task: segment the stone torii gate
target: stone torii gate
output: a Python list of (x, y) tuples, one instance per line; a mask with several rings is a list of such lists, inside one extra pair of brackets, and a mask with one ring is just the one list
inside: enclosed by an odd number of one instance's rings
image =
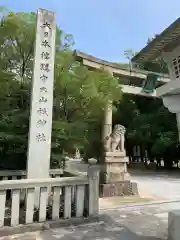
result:
[[(157, 96), (162, 98), (164, 104), (169, 110), (171, 112), (176, 114), (178, 132), (179, 134), (179, 141), (180, 139), (180, 18), (179, 18), (174, 22), (166, 29), (159, 35), (154, 39), (133, 58), (132, 61), (138, 63), (142, 64), (146, 62), (154, 62), (157, 58), (162, 57), (167, 64), (170, 78), (170, 82), (169, 82), (162, 86), (157, 89)], [(180, 240), (180, 211), (177, 210), (169, 213), (168, 232), (168, 240)]]

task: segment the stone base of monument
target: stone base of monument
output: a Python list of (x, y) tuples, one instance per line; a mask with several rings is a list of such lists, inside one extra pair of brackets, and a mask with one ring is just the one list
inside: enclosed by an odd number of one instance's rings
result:
[(130, 176), (127, 171), (127, 165), (128, 159), (125, 152), (106, 152), (105, 155), (105, 170), (104, 168), (105, 176), (105, 183), (111, 183), (126, 180), (130, 180)]
[(168, 240), (179, 240), (180, 238), (180, 210), (174, 210), (170, 212), (169, 211), (168, 218)]
[(136, 183), (129, 181), (122, 181), (118, 182), (102, 184), (100, 186), (100, 197), (105, 197), (122, 196), (128, 196), (137, 195), (139, 194), (138, 191), (137, 183)]
[(128, 159), (125, 152), (106, 152), (105, 155), (105, 162), (101, 175), (102, 181), (105, 183), (100, 185), (100, 189), (101, 197), (122, 196), (138, 195), (138, 193), (137, 184), (130, 181), (130, 176), (128, 172), (127, 171), (127, 165)]

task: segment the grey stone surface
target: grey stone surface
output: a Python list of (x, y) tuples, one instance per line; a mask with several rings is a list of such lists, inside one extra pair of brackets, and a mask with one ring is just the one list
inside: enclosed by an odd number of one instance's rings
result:
[(38, 9), (37, 20), (36, 37), (35, 46), (34, 63), (31, 99), (31, 112), (30, 119), (29, 138), (28, 151), (27, 178), (33, 179), (44, 178), (48, 178), (49, 176), (51, 145), (52, 118), (53, 96), (54, 70), (55, 45), (56, 29), (55, 13), (44, 9)]
[(149, 192), (150, 193), (158, 198), (163, 199), (171, 200), (180, 198), (180, 174), (179, 176), (172, 173), (166, 173), (162, 174), (158, 173), (147, 173), (143, 174), (143, 172), (140, 172), (138, 173), (134, 171), (130, 170), (130, 172), (132, 176), (132, 181), (134, 181), (138, 183), (140, 191), (142, 189)]
[(119, 240), (167, 240), (167, 227), (168, 225), (167, 220), (168, 216), (168, 212), (174, 209), (178, 209), (180, 202), (175, 203), (154, 204), (141, 206), (122, 207), (112, 210), (107, 209), (100, 212), (101, 213), (100, 222), (89, 223), (73, 226), (73, 225), (65, 227), (55, 228), (47, 231), (36, 233), (32, 236), (23, 235), (21, 236), (14, 236), (14, 238), (0, 238), (0, 240), (14, 239), (17, 240), (69, 240)]
[(180, 226), (179, 228), (180, 224), (180, 210), (175, 210), (177, 211), (173, 211), (169, 212), (168, 219), (168, 240), (179, 240), (180, 238)]

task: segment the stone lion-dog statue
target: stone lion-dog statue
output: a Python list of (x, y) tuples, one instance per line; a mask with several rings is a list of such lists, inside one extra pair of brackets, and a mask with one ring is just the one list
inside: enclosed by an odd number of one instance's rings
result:
[(125, 134), (126, 130), (126, 128), (122, 125), (118, 124), (116, 125), (115, 125), (111, 134), (105, 138), (105, 143), (104, 148), (105, 146), (105, 151), (110, 152), (121, 151), (120, 144), (122, 139), (121, 136)]

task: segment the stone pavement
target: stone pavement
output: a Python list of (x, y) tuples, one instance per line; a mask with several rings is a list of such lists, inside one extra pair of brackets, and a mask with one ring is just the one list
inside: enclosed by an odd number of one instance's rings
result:
[(106, 209), (100, 211), (100, 222), (89, 223), (73, 226), (61, 227), (56, 229), (52, 229), (48, 231), (34, 233), (34, 235), (29, 235), (16, 236), (8, 238), (0, 238), (0, 240), (13, 240), (55, 240), (94, 240), (163, 240), (167, 239), (167, 219), (169, 210), (178, 209), (180, 206), (180, 201), (178, 202), (172, 202), (160, 204), (156, 204), (134, 205), (125, 206), (114, 209)]
[(19, 235), (12, 237), (7, 238), (3, 238), (1, 239), (8, 240), (13, 240), (11, 239), (18, 240), (59, 240), (94, 240), (147, 240), (161, 240), (161, 238), (151, 237), (141, 235), (141, 233), (137, 233), (137, 234), (133, 232), (129, 229), (125, 227), (115, 223), (112, 219), (105, 219), (107, 220), (102, 219), (105, 221), (100, 221), (100, 222), (75, 226), (71, 226), (62, 228), (54, 229), (50, 231), (45, 231), (40, 233), (36, 233), (32, 235), (31, 234)]
[(171, 173), (164, 173), (152, 172), (146, 173), (135, 171), (133, 173), (131, 169), (132, 182), (133, 181), (138, 183), (138, 187), (139, 189), (145, 191), (156, 198), (161, 199), (168, 199), (172, 200), (176, 198), (180, 198), (180, 187), (179, 189), (180, 183), (180, 176), (179, 174)]

